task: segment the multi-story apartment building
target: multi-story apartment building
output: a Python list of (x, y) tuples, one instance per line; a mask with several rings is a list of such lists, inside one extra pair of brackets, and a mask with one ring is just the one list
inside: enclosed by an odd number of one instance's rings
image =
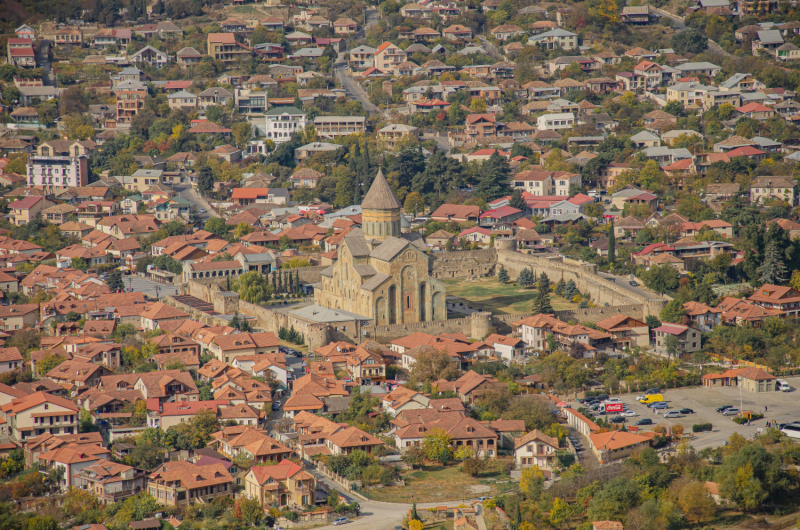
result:
[(144, 106), (145, 98), (148, 90), (144, 87), (138, 88), (119, 90), (116, 93), (117, 107), (117, 124), (130, 124)]
[(45, 187), (55, 190), (64, 189), (68, 187), (80, 187), (87, 186), (89, 177), (88, 157), (84, 155), (76, 156), (31, 156), (28, 161), (27, 169), (28, 185)]
[(349, 66), (350, 70), (363, 70), (374, 66), (375, 56), (377, 49), (367, 46), (360, 46), (350, 51)]
[(208, 43), (208, 55), (215, 60), (219, 60), (228, 65), (241, 58), (245, 58), (251, 55), (252, 49), (235, 40), (235, 35), (231, 33), (209, 33), (207, 41)]
[(359, 116), (321, 116), (314, 119), (314, 127), (319, 135), (329, 137), (344, 136), (352, 134), (365, 133), (366, 118)]
[(307, 118), (304, 112), (292, 106), (288, 107), (276, 107), (265, 113), (266, 126), (265, 126), (266, 138), (276, 143), (283, 143), (289, 141), (293, 133), (304, 130), (307, 123)]
[(8, 403), (2, 407), (2, 414), (6, 420), (4, 426), (8, 435), (19, 441), (46, 433), (55, 435), (76, 433), (78, 428), (78, 408), (72, 401), (42, 392), (37, 392), (14, 402)]

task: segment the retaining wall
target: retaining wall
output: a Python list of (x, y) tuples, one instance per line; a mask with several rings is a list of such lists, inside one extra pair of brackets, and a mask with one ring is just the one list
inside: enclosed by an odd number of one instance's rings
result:
[(466, 251), (457, 251), (431, 254), (431, 258), (429, 262), (429, 271), (431, 276), (437, 279), (451, 279), (477, 277), (493, 275), (497, 256), (495, 249), (486, 250)]

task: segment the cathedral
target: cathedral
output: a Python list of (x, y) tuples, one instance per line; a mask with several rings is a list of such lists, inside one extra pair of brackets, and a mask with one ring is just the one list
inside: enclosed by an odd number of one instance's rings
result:
[(379, 325), (410, 323), (446, 319), (445, 289), (443, 284), (429, 276), (428, 257), (420, 233), (401, 233), (402, 205), (391, 189), (383, 174), (380, 170), (362, 203), (362, 228), (353, 230), (345, 236), (338, 249), (338, 259), (334, 264), (322, 271), (322, 280), (316, 285), (315, 294), (316, 303), (320, 306), (333, 309), (341, 309), (367, 317)]

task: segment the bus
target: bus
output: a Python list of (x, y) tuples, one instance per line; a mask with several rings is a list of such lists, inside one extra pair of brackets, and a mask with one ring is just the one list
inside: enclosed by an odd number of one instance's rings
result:
[(789, 437), (800, 439), (800, 423), (787, 423), (780, 431)]

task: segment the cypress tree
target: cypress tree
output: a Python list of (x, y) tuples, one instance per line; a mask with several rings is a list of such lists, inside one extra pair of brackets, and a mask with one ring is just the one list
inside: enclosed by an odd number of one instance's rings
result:
[(299, 271), (295, 269), (295, 287), (297, 294), (300, 294), (301, 288), (301, 286), (299, 278)]
[(614, 223), (613, 218), (610, 223), (609, 231), (608, 236), (608, 258), (610, 263), (613, 264), (615, 260), (615, 242)]
[(293, 291), (293, 277), (290, 271), (287, 275), (287, 292), (291, 294)]
[(277, 293), (277, 270), (273, 270), (272, 275), (272, 279), (273, 293)]
[(283, 281), (282, 274), (280, 270), (278, 270), (277, 272), (276, 270), (277, 278), (277, 292), (282, 294), (283, 290)]

